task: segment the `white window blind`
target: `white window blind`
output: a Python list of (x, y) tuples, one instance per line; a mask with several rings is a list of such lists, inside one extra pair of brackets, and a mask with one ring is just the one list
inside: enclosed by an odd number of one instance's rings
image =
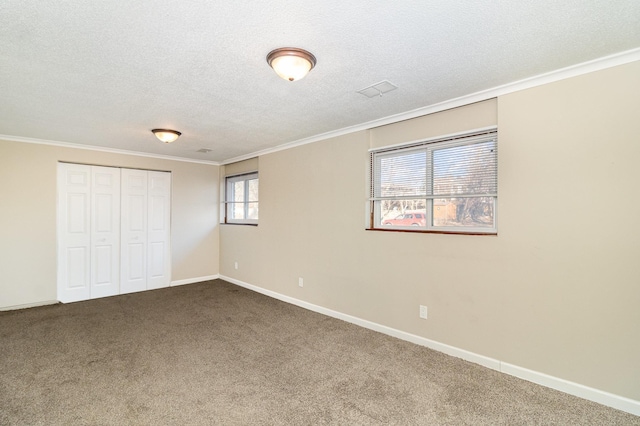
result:
[(479, 133), (462, 135), (451, 138), (432, 140), (384, 149), (371, 151), (371, 200), (373, 208), (373, 228), (408, 228), (412, 230), (437, 230), (457, 232), (477, 232), (490, 233), (496, 231), (497, 167), (497, 131), (493, 130)]

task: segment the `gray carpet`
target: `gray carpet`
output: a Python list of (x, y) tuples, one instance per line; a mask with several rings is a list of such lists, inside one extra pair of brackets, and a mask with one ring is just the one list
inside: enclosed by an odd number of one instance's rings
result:
[(0, 313), (0, 425), (296, 425), (327, 424), (352, 425), (510, 425), (528, 424), (589, 425), (640, 425), (638, 417), (526, 382), (431, 350), (287, 304), (218, 280), (197, 284), (76, 303)]

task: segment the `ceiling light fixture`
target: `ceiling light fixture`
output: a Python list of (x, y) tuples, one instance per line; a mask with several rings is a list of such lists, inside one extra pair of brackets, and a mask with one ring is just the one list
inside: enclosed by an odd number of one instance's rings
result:
[(157, 138), (161, 141), (165, 143), (169, 143), (173, 142), (178, 139), (181, 134), (181, 132), (173, 130), (167, 129), (153, 129), (152, 131)]
[(308, 73), (316, 64), (316, 57), (308, 51), (298, 48), (285, 47), (287, 48), (279, 48), (272, 51), (267, 55), (266, 59), (268, 63), (281, 78), (290, 81), (294, 81), (304, 78)]

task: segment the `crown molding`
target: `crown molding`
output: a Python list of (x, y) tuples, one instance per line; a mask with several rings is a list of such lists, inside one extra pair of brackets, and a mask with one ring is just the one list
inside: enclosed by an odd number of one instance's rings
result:
[(176, 161), (220, 166), (221, 163), (213, 161), (200, 160), (157, 154), (146, 153), (142, 152), (119, 149), (64, 142), (17, 136), (0, 134), (0, 140), (16, 142), (55, 146), (68, 148), (79, 149), (118, 154), (136, 156), (159, 159)]
[(0, 134), (0, 139), (9, 141), (49, 145), (80, 149), (177, 161), (220, 166), (316, 142), (382, 126), (486, 100), (523, 90), (547, 84), (640, 60), (640, 47), (630, 50), (567, 67), (525, 79), (481, 91), (449, 100), (412, 110), (336, 130), (289, 142), (270, 148), (231, 158), (220, 162), (192, 159), (184, 157), (179, 157), (80, 144)]
[(356, 132), (390, 124), (486, 100), (523, 90), (610, 68), (640, 60), (640, 48), (633, 49), (556, 70), (521, 80), (427, 106), (363, 123), (282, 144), (275, 147), (228, 159), (221, 162), (223, 165), (304, 145)]

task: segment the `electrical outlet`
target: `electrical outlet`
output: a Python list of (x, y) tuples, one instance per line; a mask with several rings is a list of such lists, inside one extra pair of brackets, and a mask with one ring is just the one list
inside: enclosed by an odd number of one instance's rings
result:
[(235, 269), (238, 270), (239, 266), (237, 261), (235, 261), (234, 266)]
[(299, 287), (303, 287), (303, 278), (301, 277), (299, 277), (298, 282)]
[(425, 319), (427, 319), (428, 309), (427, 311), (427, 306), (421, 305), (420, 304), (419, 314), (420, 318)]

